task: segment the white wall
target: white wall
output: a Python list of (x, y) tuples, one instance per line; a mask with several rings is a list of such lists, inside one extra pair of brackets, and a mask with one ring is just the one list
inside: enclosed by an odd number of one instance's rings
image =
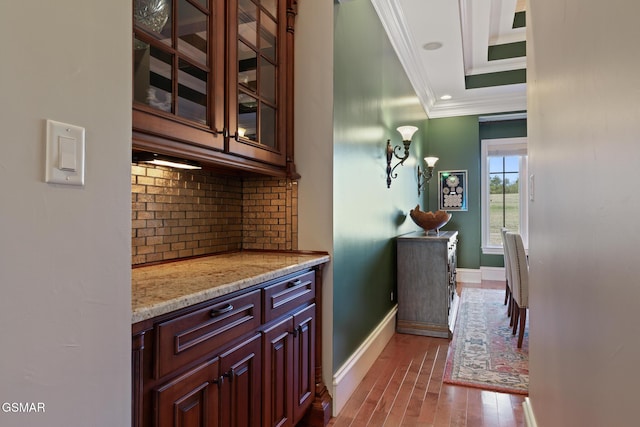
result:
[(530, 172), (535, 174), (535, 199), (530, 206), (530, 322), (530, 398), (539, 426), (637, 426), (640, 343), (640, 322), (638, 318), (640, 267), (638, 245), (640, 241), (640, 195), (637, 188), (640, 181), (640, 59), (638, 52), (640, 3), (620, 0), (528, 1), (528, 109)]
[[(53, 1), (0, 1), (0, 34), (2, 58), (0, 69), (0, 130), (0, 402), (43, 402), (45, 413), (6, 413), (0, 407), (0, 425), (4, 427), (126, 426), (130, 423), (130, 239), (131, 27), (131, 1), (59, 0)], [(46, 184), (44, 180), (44, 123), (47, 118), (86, 127), (86, 185), (82, 188)]]
[[(299, 8), (296, 22), (295, 45), (295, 136), (296, 146), (295, 159), (298, 171), (302, 176), (298, 183), (299, 189), (298, 221), (299, 233), (299, 249), (323, 250), (333, 254), (333, 3), (328, 1), (307, 1), (298, 2)], [(332, 343), (333, 329), (333, 278), (332, 263), (324, 269), (323, 286), (323, 371), (325, 384), (331, 388), (333, 369), (332, 365), (333, 353)]]

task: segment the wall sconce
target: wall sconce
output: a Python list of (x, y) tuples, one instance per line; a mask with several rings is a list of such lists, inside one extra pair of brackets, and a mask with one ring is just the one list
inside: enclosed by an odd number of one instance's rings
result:
[[(427, 169), (423, 171), (420, 170), (420, 166), (418, 165), (417, 173), (418, 181), (418, 196), (420, 196), (422, 187), (429, 182), (433, 175), (433, 170), (435, 165), (439, 158), (435, 157), (425, 157), (424, 160), (427, 166)], [(423, 180), (421, 183), (421, 178)]]
[[(393, 172), (397, 166), (402, 165), (409, 155), (409, 149), (411, 142), (412, 135), (419, 129), (414, 126), (402, 126), (397, 128), (397, 130), (402, 136), (404, 148), (404, 156), (399, 156), (395, 151), (402, 148), (399, 146), (391, 147), (390, 140), (387, 140), (386, 152), (387, 164), (386, 172), (387, 174), (387, 188), (390, 188), (392, 178), (394, 179), (397, 177), (397, 173), (393, 175)], [(395, 166), (391, 167), (391, 163), (393, 156), (394, 156), (400, 160)]]

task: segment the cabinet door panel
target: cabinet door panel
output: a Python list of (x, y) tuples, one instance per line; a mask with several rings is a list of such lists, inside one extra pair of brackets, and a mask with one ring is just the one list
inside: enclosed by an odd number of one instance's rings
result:
[(286, 145), (284, 129), (287, 74), (284, 46), (286, 31), (286, 9), (282, 0), (259, 2), (248, 0), (238, 0), (230, 3), (228, 52), (228, 80), (227, 119), (230, 136), (228, 148), (231, 153), (284, 167), (286, 161)]
[(221, 388), (221, 425), (231, 427), (260, 426), (261, 416), (261, 373), (262, 369), (261, 360), (261, 334), (256, 334), (226, 352), (220, 356), (220, 369), (225, 380)]
[(314, 396), (315, 344), (315, 332), (316, 306), (313, 304), (294, 315), (294, 327), (296, 332), (294, 338), (294, 424), (300, 420), (312, 402)]
[(156, 391), (157, 412), (155, 426), (160, 427), (213, 427), (218, 426), (219, 387), (218, 382), (218, 359), (216, 358), (179, 377), (160, 387)]
[(266, 330), (265, 330), (263, 343), (264, 349), (263, 353), (265, 370), (263, 382), (264, 386), (263, 396), (264, 408), (264, 419), (263, 426), (268, 427), (279, 427), (292, 426), (293, 410), (293, 318), (289, 316)]
[(133, 4), (133, 31), (134, 35), (133, 66), (133, 128), (154, 140), (161, 138), (221, 150), (225, 149), (222, 134), (224, 124), (224, 51), (225, 47), (224, 2), (218, 1), (192, 3), (185, 0), (155, 2), (156, 11), (147, 2), (135, 0)]

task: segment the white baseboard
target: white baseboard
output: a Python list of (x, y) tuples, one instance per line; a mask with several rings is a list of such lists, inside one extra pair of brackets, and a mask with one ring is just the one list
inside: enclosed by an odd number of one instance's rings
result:
[(504, 267), (490, 267), (480, 266), (481, 276), (483, 280), (501, 281), (505, 281), (505, 271)]
[(505, 280), (505, 273), (503, 267), (484, 267), (484, 266), (479, 269), (473, 269), (457, 268), (456, 270), (458, 282), (467, 283), (481, 283), (482, 280), (503, 281)]
[(477, 269), (473, 269), (457, 268), (456, 271), (456, 278), (458, 282), (467, 283), (481, 283), (481, 270)]
[(529, 397), (526, 397), (523, 403), (523, 409), (525, 420), (527, 427), (537, 427), (537, 423), (533, 412), (533, 408), (530, 401)]
[(338, 415), (350, 397), (382, 351), (395, 332), (396, 326), (396, 315), (398, 308), (396, 304), (392, 309), (361, 345), (337, 371), (333, 377), (332, 393), (333, 403), (332, 412), (334, 417)]

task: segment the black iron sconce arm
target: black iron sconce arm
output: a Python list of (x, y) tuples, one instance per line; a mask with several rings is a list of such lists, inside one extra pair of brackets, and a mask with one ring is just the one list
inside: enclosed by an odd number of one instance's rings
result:
[[(419, 129), (414, 126), (401, 126), (396, 129), (402, 135), (404, 150), (404, 154), (402, 157), (395, 151), (403, 149), (399, 146), (392, 147), (389, 139), (387, 140), (386, 149), (386, 159), (387, 165), (386, 169), (387, 179), (387, 188), (390, 188), (391, 180), (397, 178), (397, 173), (393, 172), (399, 165), (403, 165), (409, 156), (409, 151), (412, 135)], [(400, 161), (393, 166), (390, 165), (394, 156)]]
[[(387, 141), (386, 149), (387, 165), (386, 171), (387, 175), (387, 188), (390, 188), (392, 178), (395, 179), (398, 174), (393, 172), (398, 166), (402, 165), (409, 156), (409, 149), (411, 141), (403, 141), (404, 149), (404, 155), (400, 157), (396, 151), (397, 150), (402, 148), (399, 146), (392, 147), (389, 139)], [(391, 167), (391, 163), (394, 156), (400, 160), (395, 166)]]
[(418, 192), (418, 196), (420, 196), (422, 188), (430, 181), (433, 176), (433, 172), (435, 164), (439, 159), (436, 157), (425, 157), (424, 160), (427, 166), (425, 170), (421, 171), (419, 164), (417, 170)]

